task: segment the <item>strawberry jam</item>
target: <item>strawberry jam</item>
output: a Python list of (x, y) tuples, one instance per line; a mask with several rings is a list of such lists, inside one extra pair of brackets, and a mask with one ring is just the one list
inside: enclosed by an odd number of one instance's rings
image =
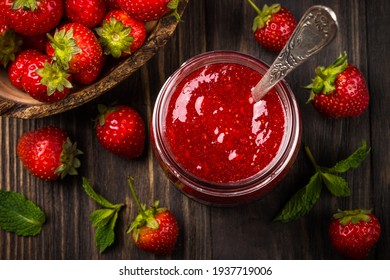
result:
[(240, 181), (254, 175), (267, 166), (276, 155), (283, 137), (285, 120), (283, 109), (277, 93), (273, 90), (262, 100), (255, 104), (251, 95), (251, 90), (262, 77), (259, 73), (248, 67), (237, 64), (219, 63), (202, 67), (192, 73), (179, 84), (170, 101), (166, 122), (166, 133), (168, 142), (173, 154), (180, 165), (194, 175), (204, 180), (219, 183), (224, 183)]
[(301, 130), (300, 115), (296, 101), (288, 85), (282, 80), (263, 99), (256, 103), (252, 99), (251, 91), (269, 67), (253, 57), (241, 53), (229, 51), (217, 51), (199, 55), (186, 62), (166, 81), (157, 98), (152, 117), (151, 128), (152, 143), (156, 157), (170, 180), (186, 195), (202, 203), (218, 206), (230, 206), (249, 202), (261, 197), (275, 186), (287, 174), (294, 162), (299, 149)]

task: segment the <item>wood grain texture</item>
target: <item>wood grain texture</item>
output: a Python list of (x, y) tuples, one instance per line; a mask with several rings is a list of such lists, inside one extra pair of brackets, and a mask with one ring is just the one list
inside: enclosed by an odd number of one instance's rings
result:
[[(154, 156), (149, 141), (141, 158), (134, 160), (124, 159), (107, 152), (97, 143), (92, 120), (97, 114), (96, 104), (116, 101), (135, 107), (148, 125), (155, 100), (165, 80), (188, 58), (206, 51), (225, 49), (240, 51), (259, 57), (270, 65), (276, 55), (261, 48), (254, 40), (251, 27), (255, 13), (247, 3), (230, 0), (194, 0), (189, 2), (175, 33), (161, 50), (141, 68), (108, 92), (81, 106), (60, 114), (38, 119), (25, 120), (4, 117), (0, 118), (0, 167), (0, 188), (21, 192), (41, 207), (48, 217), (40, 236), (24, 238), (0, 230), (0, 259), (256, 259), (341, 259), (332, 249), (327, 234), (327, 229), (332, 213), (339, 208), (372, 208), (382, 223), (382, 235), (377, 245), (369, 255), (369, 259), (390, 259), (390, 162), (390, 126), (389, 115), (390, 97), (387, 92), (389, 87), (390, 55), (387, 49), (390, 45), (389, 17), (390, 5), (386, 0), (370, 1), (356, 0), (290, 1), (284, 0), (279, 2), (289, 8), (297, 19), (313, 4), (327, 5), (336, 12), (340, 25), (339, 34), (331, 45), (309, 60), (286, 78), (297, 98), (302, 116), (303, 129), (301, 150), (291, 171), (269, 195), (251, 204), (230, 208), (209, 207), (193, 201), (180, 193), (166, 178)], [(126, 207), (120, 212), (114, 245), (101, 255), (95, 245), (94, 230), (88, 218), (90, 213), (99, 207), (82, 191), (80, 175), (53, 183), (44, 182), (34, 178), (24, 169), (16, 155), (17, 140), (25, 132), (50, 124), (58, 125), (65, 129), (84, 152), (80, 174), (90, 179), (97, 191), (114, 203), (125, 203)], [(363, 115), (353, 119), (332, 120), (322, 117), (306, 101), (309, 93), (302, 87), (311, 82), (316, 65), (329, 65), (343, 50), (349, 54), (349, 62), (359, 67), (366, 77), (371, 94), (370, 107)], [(303, 150), (304, 145), (309, 146), (318, 162), (326, 166), (346, 157), (366, 139), (372, 149), (370, 155), (358, 169), (349, 171), (345, 176), (352, 190), (351, 197), (334, 199), (326, 190), (310, 213), (300, 220), (286, 224), (276, 223), (271, 221), (291, 195), (306, 184), (314, 171)], [(154, 256), (139, 250), (132, 244), (125, 230), (137, 212), (125, 179), (129, 175), (135, 176), (135, 185), (141, 200), (150, 204), (157, 198), (177, 216), (180, 227), (180, 236), (173, 254), (167, 257)]]

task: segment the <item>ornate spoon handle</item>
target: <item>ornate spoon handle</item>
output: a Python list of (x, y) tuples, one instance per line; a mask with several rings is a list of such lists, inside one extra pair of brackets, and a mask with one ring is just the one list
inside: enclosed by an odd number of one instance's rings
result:
[(264, 95), (289, 73), (305, 61), (311, 56), (319, 51), (333, 40), (337, 33), (338, 27), (337, 18), (334, 12), (329, 8), (324, 6), (316, 5), (308, 9), (303, 16), (297, 26), (294, 32), (285, 46), (258, 84), (252, 89), (252, 95), (255, 101), (256, 102), (262, 99)]

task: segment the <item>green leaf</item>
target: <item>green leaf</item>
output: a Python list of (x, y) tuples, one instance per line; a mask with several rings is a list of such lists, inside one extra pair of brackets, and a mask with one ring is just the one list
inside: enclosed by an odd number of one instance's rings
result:
[(36, 205), (32, 201), (28, 200), (21, 194), (14, 192), (9, 192), (0, 190), (0, 226), (3, 230), (15, 233), (22, 236), (33, 236), (41, 233), (42, 225), (46, 220), (44, 212)]
[(308, 184), (293, 195), (280, 212), (274, 220), (275, 221), (285, 222), (289, 222), (297, 219), (303, 216), (309, 212), (316, 202), (320, 196), (322, 188), (321, 176), (319, 172), (316, 172), (311, 178)]
[(96, 202), (102, 206), (106, 208), (110, 208), (113, 209), (117, 208), (117, 205), (113, 205), (112, 203), (107, 200), (102, 196), (94, 191), (94, 190), (91, 186), (88, 181), (84, 176), (82, 179), (82, 185), (86, 193)]
[(347, 182), (345, 179), (339, 176), (328, 173), (324, 173), (322, 172), (321, 174), (323, 181), (328, 189), (332, 194), (333, 195), (337, 197), (343, 197), (350, 196), (351, 193)]
[(102, 253), (110, 246), (114, 243), (115, 239), (115, 234), (114, 230), (115, 226), (118, 216), (118, 211), (115, 211), (115, 212), (112, 218), (103, 226), (96, 228), (96, 246), (100, 249), (100, 253)]
[(93, 211), (90, 216), (90, 219), (93, 224), (95, 228), (101, 227), (107, 224), (113, 216), (117, 210), (113, 209), (99, 209), (94, 211)]
[(83, 183), (83, 187), (86, 193), (94, 200), (99, 204), (103, 206), (104, 208), (93, 211), (90, 215), (90, 219), (93, 225), (96, 229), (95, 236), (96, 242), (96, 246), (100, 249), (100, 253), (103, 253), (109, 246), (113, 244), (115, 237), (114, 230), (120, 209), (122, 208), (124, 204), (113, 204), (99, 194), (96, 193), (85, 177), (82, 178)]
[(351, 169), (354, 169), (358, 167), (364, 160), (369, 154), (371, 149), (367, 147), (366, 141), (364, 139), (362, 142), (362, 146), (357, 149), (354, 153), (344, 160), (339, 161), (336, 165), (331, 168), (327, 169), (327, 172), (338, 173), (343, 173)]
[(159, 224), (157, 220), (153, 217), (155, 216), (150, 216), (152, 217), (148, 217), (146, 220), (146, 223), (147, 227), (151, 228), (152, 229), (157, 229), (159, 228)]

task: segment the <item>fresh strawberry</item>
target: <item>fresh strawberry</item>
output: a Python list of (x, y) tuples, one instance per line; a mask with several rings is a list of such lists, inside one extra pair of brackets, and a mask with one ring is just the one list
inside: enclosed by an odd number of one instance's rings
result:
[(146, 29), (144, 23), (133, 19), (125, 12), (121, 10), (113, 10), (108, 12), (102, 22), (102, 26), (96, 29), (96, 31), (99, 36), (99, 41), (103, 47), (105, 55), (111, 55), (116, 58), (128, 56), (142, 46), (146, 37)]
[(89, 28), (93, 27), (100, 23), (104, 16), (106, 11), (106, 6), (104, 0), (86, 0), (82, 1), (78, 0), (65, 0), (65, 14), (67, 18), (68, 18), (70, 22), (80, 23)]
[(370, 251), (379, 239), (381, 231), (380, 223), (375, 215), (369, 210), (358, 209), (356, 210), (352, 210), (340, 211), (333, 216), (333, 219), (330, 224), (329, 231), (331, 242), (336, 251), (342, 255), (350, 259), (363, 259), (367, 257)]
[(171, 10), (173, 14), (179, 20), (179, 16), (177, 12), (177, 9), (179, 1), (177, 0), (117, 0), (118, 3), (122, 10), (123, 10), (136, 20), (145, 22), (149, 21), (158, 20), (169, 11)]
[(23, 164), (33, 175), (43, 180), (57, 180), (59, 177), (64, 178), (67, 174), (72, 175), (77, 175), (77, 169), (80, 165), (80, 161), (75, 157), (83, 153), (79, 149), (78, 151), (76, 144), (72, 144), (66, 132), (60, 128), (55, 126), (48, 126), (25, 133), (20, 138), (17, 145), (17, 153)]
[(104, 148), (113, 153), (129, 158), (139, 157), (143, 153), (145, 140), (145, 126), (143, 120), (137, 111), (128, 106), (120, 105), (113, 107), (108, 107), (100, 104), (98, 107), (99, 112), (98, 121), (96, 124), (96, 135), (99, 142)]
[(21, 79), (23, 90), (35, 99), (42, 102), (52, 103), (63, 99), (69, 94), (72, 87), (70, 74), (63, 70), (57, 63), (53, 63), (50, 57), (46, 55), (42, 55), (30, 59), (27, 63), (27, 69)]
[(15, 1), (7, 0), (0, 0), (0, 17), (2, 16), (10, 25), (12, 29), (21, 34), (30, 36), (44, 34), (57, 26), (60, 21), (63, 14), (64, 5), (63, 0), (13, 0)]
[(9, 25), (5, 24), (5, 23), (0, 17), (0, 65), (3, 65), (5, 69), (6, 68), (9, 62), (15, 60), (15, 56), (21, 49), (22, 42), (23, 42), (21, 37), (12, 30)]
[(99, 76), (106, 61), (106, 56), (102, 56), (101, 61), (101, 63), (90, 68), (81, 71), (77, 73), (72, 74), (72, 80), (82, 85), (87, 85), (91, 84), (96, 81)]
[(60, 64), (65, 70), (69, 70), (70, 73), (76, 73), (93, 68), (101, 64), (101, 61), (103, 54), (102, 48), (95, 35), (90, 29), (79, 23), (69, 23), (60, 27), (54, 34), (54, 37), (48, 34), (49, 40), (46, 50), (48, 55), (53, 57), (54, 61)]
[(324, 115), (332, 118), (355, 117), (363, 113), (368, 106), (370, 97), (366, 82), (364, 77), (357, 67), (347, 63), (347, 55), (345, 52), (344, 55), (340, 55), (333, 64), (327, 67), (321, 66), (316, 68), (316, 76), (310, 85), (306, 86), (306, 88), (311, 90), (308, 102), (312, 102), (315, 109)]
[(8, 71), (8, 76), (11, 83), (12, 84), (16, 87), (21, 90), (23, 90), (22, 79), (23, 75), (24, 76), (28, 69), (29, 63), (30, 60), (36, 57), (40, 57), (44, 56), (44, 54), (36, 50), (31, 49), (27, 49), (22, 51), (18, 53), (14, 61), (10, 63), (10, 64), (7, 71)]
[(105, 2), (107, 10), (116, 10), (121, 9), (119, 3), (118, 5), (118, 0), (105, 0)]
[(177, 221), (173, 214), (167, 208), (159, 208), (159, 201), (157, 200), (154, 205), (148, 208), (144, 205), (141, 205), (133, 186), (133, 178), (129, 176), (128, 182), (134, 199), (138, 208), (139, 213), (130, 226), (127, 233), (131, 233), (131, 237), (136, 246), (142, 250), (159, 255), (167, 255), (171, 254), (175, 246), (178, 236), (179, 230)]
[(283, 48), (291, 36), (294, 31), (296, 27), (297, 23), (294, 17), (291, 12), (284, 7), (279, 4), (274, 4), (270, 6), (264, 5), (262, 11), (250, 0), (248, 0), (249, 4), (254, 8), (258, 15), (254, 18), (252, 29), (254, 33), (255, 38), (260, 45), (271, 51), (276, 52), (280, 52)]

